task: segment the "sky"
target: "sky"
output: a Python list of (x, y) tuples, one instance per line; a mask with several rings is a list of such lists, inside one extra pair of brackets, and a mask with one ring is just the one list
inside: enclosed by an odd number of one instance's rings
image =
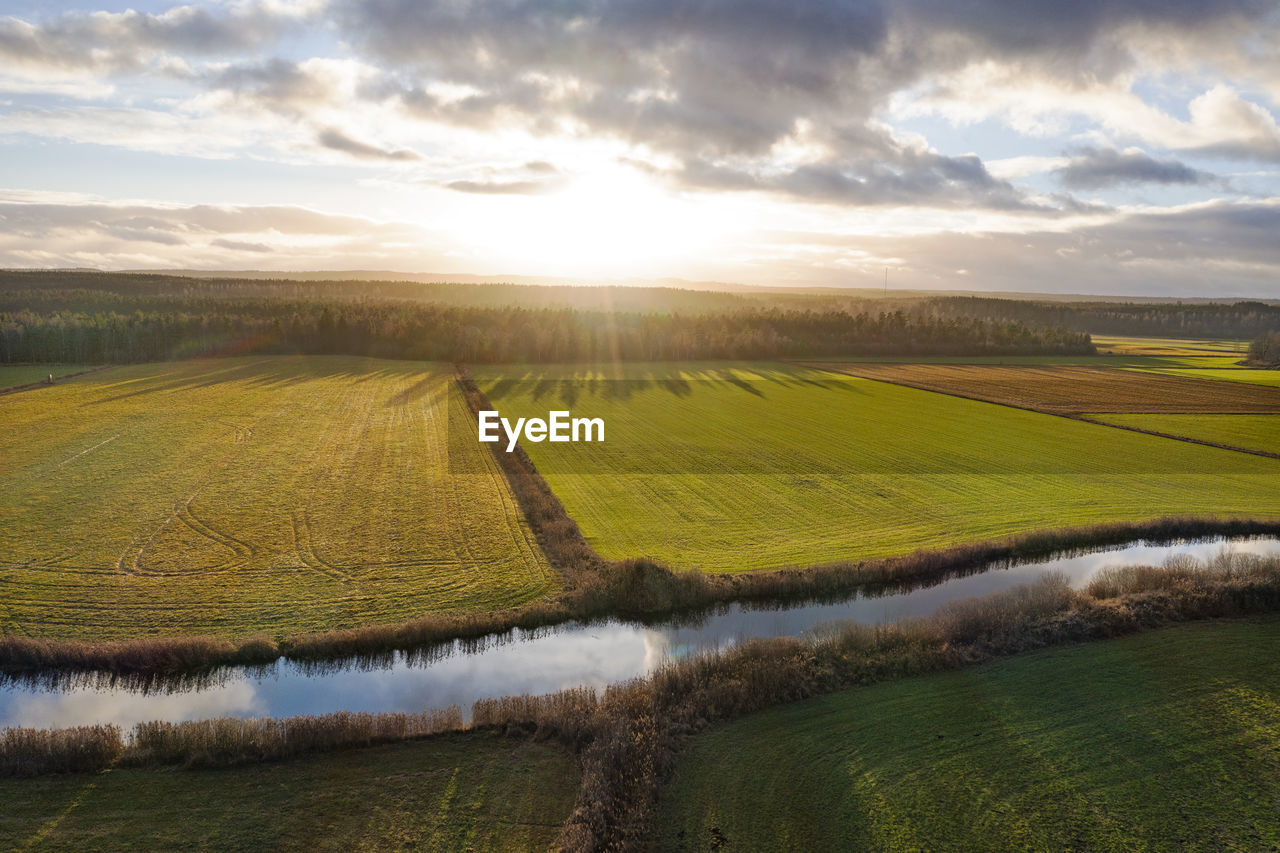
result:
[(0, 267), (53, 267), (302, 270), (366, 269), (609, 280), (677, 278), (763, 285), (882, 287), (962, 290), (1280, 298), (1280, 3), (1251, 0), (807, 0), (444, 0), (218, 0), (181, 6), (157, 0), (89, 4), (0, 0)]

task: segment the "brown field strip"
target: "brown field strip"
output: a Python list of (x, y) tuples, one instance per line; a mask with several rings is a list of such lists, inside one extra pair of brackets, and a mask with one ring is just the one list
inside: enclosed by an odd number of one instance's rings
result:
[(1137, 373), (1109, 368), (1054, 366), (952, 365), (892, 363), (813, 363), (812, 367), (935, 392), (1060, 415), (1078, 415), (1084, 413), (1189, 413), (1256, 414), (1280, 413), (1280, 389), (1182, 377)]

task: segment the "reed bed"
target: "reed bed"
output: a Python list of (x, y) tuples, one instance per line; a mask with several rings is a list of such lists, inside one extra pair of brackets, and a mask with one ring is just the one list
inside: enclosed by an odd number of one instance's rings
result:
[(57, 729), (11, 728), (0, 730), (0, 776), (21, 777), (56, 773), (96, 771), (109, 766), (120, 758), (125, 748), (120, 727), (113, 725), (96, 725)]
[(179, 764), (190, 766), (214, 766), (282, 759), (304, 754), (405, 740), (465, 729), (461, 711), (457, 706), (415, 713), (364, 713), (342, 712), (281, 718), (224, 718), (176, 723), (157, 721), (136, 724), (129, 745), (120, 758), (122, 764), (136, 766)]

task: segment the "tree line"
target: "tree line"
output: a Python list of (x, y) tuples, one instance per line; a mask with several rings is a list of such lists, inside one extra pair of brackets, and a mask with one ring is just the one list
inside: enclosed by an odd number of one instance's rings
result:
[(1280, 331), (1271, 331), (1261, 335), (1251, 342), (1247, 359), (1250, 363), (1262, 366), (1280, 366)]
[(1000, 321), (1059, 327), (1099, 335), (1211, 339), (1215, 338), (1250, 339), (1280, 326), (1280, 305), (1254, 301), (1217, 303), (1058, 302), (971, 297), (944, 297), (928, 300), (929, 309), (940, 316), (978, 316)]
[[(198, 294), (162, 296), (77, 290), (25, 291), (0, 292), (0, 362), (128, 363), (225, 354), (346, 354), (398, 359), (499, 363), (804, 358), (856, 355), (940, 355), (1084, 354), (1095, 351), (1088, 334), (1019, 322), (960, 316), (943, 317), (912, 310), (846, 312), (747, 307), (710, 313), (692, 313), (586, 310), (567, 307), (472, 306), (390, 299), (232, 298)], [(109, 302), (111, 306), (80, 307), (96, 300)]]

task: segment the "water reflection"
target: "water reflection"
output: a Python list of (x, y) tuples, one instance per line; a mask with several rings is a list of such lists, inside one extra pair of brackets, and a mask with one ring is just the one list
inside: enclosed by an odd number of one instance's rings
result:
[(1227, 547), (1241, 553), (1280, 554), (1280, 538), (1258, 538), (1157, 545), (1144, 543), (1017, 565), (989, 567), (927, 587), (830, 602), (791, 604), (735, 604), (655, 625), (616, 621), (564, 625), (445, 644), (426, 649), (323, 663), (280, 660), (265, 667), (227, 669), (177, 678), (125, 678), (100, 674), (60, 674), (10, 682), (0, 688), (0, 726), (54, 727), (111, 722), (126, 726), (153, 719), (176, 721), (222, 716), (283, 716), (340, 711), (415, 711), (458, 704), (466, 713), (476, 699), (519, 693), (545, 693), (573, 686), (598, 687), (650, 673), (661, 661), (728, 647), (750, 637), (799, 636), (823, 624), (842, 621), (877, 623), (928, 615), (947, 602), (1028, 583), (1050, 571), (1061, 572), (1078, 588), (1104, 566), (1126, 563), (1159, 564), (1180, 553), (1208, 560)]

